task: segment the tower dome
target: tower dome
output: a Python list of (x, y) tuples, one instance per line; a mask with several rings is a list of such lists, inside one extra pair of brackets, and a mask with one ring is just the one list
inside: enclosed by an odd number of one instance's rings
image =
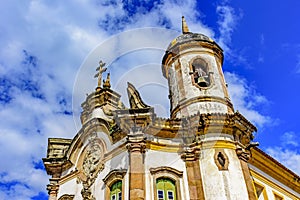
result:
[(222, 69), (223, 59), (223, 51), (219, 45), (210, 38), (202, 34), (190, 32), (183, 16), (182, 21), (182, 34), (173, 40), (168, 47), (162, 60), (162, 69), (164, 77), (168, 79), (169, 87), (169, 92), (171, 117), (174, 118), (194, 115), (198, 112), (203, 113), (226, 113), (230, 114), (234, 112), (228, 93)]

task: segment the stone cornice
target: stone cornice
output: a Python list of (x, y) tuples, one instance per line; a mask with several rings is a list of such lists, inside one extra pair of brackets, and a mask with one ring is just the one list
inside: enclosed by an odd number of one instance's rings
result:
[(129, 134), (127, 137), (126, 147), (128, 150), (128, 152), (136, 152), (145, 153), (146, 145), (146, 139), (142, 133), (132, 133), (134, 134)]
[(226, 105), (230, 111), (231, 112), (233, 112), (233, 106), (229, 99), (225, 98), (223, 98), (212, 96), (199, 96), (197, 97), (188, 99), (187, 101), (182, 102), (175, 107), (171, 112), (171, 118), (175, 118), (177, 112), (178, 112), (184, 108), (190, 105), (195, 103), (206, 102), (217, 102)]
[(252, 155), (251, 159), (249, 161), (250, 164), (256, 167), (272, 177), (282, 183), (289, 187), (295, 191), (300, 194), (300, 177), (296, 174), (284, 166), (276, 160), (258, 148), (253, 148), (251, 151)]
[(109, 105), (110, 109), (104, 109), (104, 112), (108, 115), (112, 115), (112, 109), (114, 110), (119, 109), (125, 108), (123, 104), (120, 100), (121, 95), (120, 95), (114, 91), (108, 88), (99, 89), (101, 90), (96, 90), (96, 91), (87, 96), (86, 100), (81, 104), (81, 106), (83, 110), (81, 114), (81, 123), (84, 125), (95, 108), (100, 107), (105, 107), (105, 105)]
[(196, 146), (192, 147), (185, 147), (183, 152), (181, 156), (181, 160), (182, 159), (186, 162), (192, 161), (196, 161), (199, 160), (200, 152), (200, 148)]

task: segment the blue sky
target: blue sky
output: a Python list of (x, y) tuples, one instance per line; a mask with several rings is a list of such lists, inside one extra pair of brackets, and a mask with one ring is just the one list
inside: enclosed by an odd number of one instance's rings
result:
[[(225, 59), (223, 67), (230, 94), (236, 110), (238, 110), (257, 126), (258, 130), (255, 140), (260, 142), (260, 148), (300, 175), (300, 128), (299, 124), (300, 114), (300, 43), (299, 12), (300, 4), (299, 0), (275, 1), (232, 1), (228, 0), (212, 1), (173, 0), (149, 1), (85, 1), (81, 0), (67, 1), (43, 1), (33, 0), (24, 1), (8, 0), (2, 2), (0, 6), (0, 125), (0, 155), (2, 161), (0, 165), (0, 199), (47, 199), (45, 187), (48, 183), (48, 177), (45, 172), (41, 160), (46, 155), (47, 137), (60, 137), (73, 138), (79, 126), (74, 124), (73, 114), (78, 121), (78, 108), (86, 93), (90, 93), (96, 85), (96, 80), (92, 79), (98, 60), (86, 69), (87, 58), (100, 49), (111, 52), (121, 48), (119, 43), (108, 43), (116, 40), (115, 33), (124, 36), (124, 31), (146, 27), (167, 28), (171, 34), (154, 38), (161, 46), (153, 46), (157, 49), (129, 52), (113, 61), (110, 67), (112, 79), (112, 87), (123, 95), (123, 100), (127, 102), (123, 81), (130, 81), (137, 84), (145, 78), (138, 73), (145, 68), (145, 64), (154, 63), (149, 67), (148, 77), (154, 77), (153, 84), (141, 84), (139, 89), (147, 104), (154, 105), (159, 114), (163, 116), (168, 114), (168, 106), (165, 80), (156, 77), (162, 77), (159, 66), (163, 52), (162, 46), (167, 45), (181, 28), (181, 15), (185, 16), (191, 31), (203, 33), (214, 39), (224, 49)], [(157, 92), (159, 87), (163, 98), (153, 98), (153, 91)], [(140, 39), (139, 43), (145, 42), (145, 37), (135, 35), (135, 40)], [(97, 59), (110, 60), (104, 52)], [(129, 49), (131, 39), (121, 45)], [(86, 84), (79, 80), (83, 77), (88, 79)]]

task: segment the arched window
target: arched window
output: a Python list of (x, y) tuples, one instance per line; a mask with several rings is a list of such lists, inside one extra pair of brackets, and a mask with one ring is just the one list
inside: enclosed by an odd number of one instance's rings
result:
[(176, 189), (175, 182), (172, 180), (171, 179), (162, 177), (163, 178), (159, 178), (156, 180), (157, 198), (159, 200), (176, 200)]
[(211, 84), (210, 72), (209, 71), (208, 63), (201, 58), (196, 57), (196, 58), (191, 61), (191, 64), (190, 62), (192, 72), (191, 73), (193, 77), (194, 81), (195, 84), (200, 87), (203, 88), (209, 87)]
[(103, 180), (104, 184), (105, 182), (106, 189), (105, 196), (105, 200), (120, 200), (124, 199), (124, 195), (122, 191), (124, 191), (124, 184), (123, 180), (126, 173), (126, 170), (124, 169), (116, 169), (111, 171), (107, 174), (107, 175)]
[(150, 172), (152, 176), (153, 180), (153, 184), (154, 200), (181, 200), (182, 198), (182, 194), (180, 188), (180, 182), (182, 178), (183, 172), (167, 166), (163, 166), (155, 168), (150, 168)]
[(110, 200), (122, 200), (122, 181), (120, 180), (118, 181), (117, 181), (111, 185), (110, 190)]

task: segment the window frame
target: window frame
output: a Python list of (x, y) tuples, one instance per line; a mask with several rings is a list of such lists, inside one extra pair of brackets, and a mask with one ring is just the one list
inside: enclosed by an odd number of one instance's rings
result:
[(125, 189), (124, 182), (124, 178), (127, 172), (127, 170), (125, 169), (117, 169), (109, 172), (103, 180), (103, 181), (105, 184), (105, 200), (111, 200), (111, 188), (113, 184), (119, 181), (121, 181), (122, 186), (120, 191), (116, 194), (116, 200), (120, 200), (119, 197), (119, 193), (121, 193), (121, 198), (122, 200), (125, 199), (124, 193)]
[[(163, 167), (151, 168), (150, 169), (150, 174), (152, 175), (153, 187), (153, 192), (154, 190), (155, 194), (158, 194), (157, 186), (156, 181), (161, 178), (164, 178), (169, 179), (174, 182), (175, 190), (175, 194), (172, 195), (176, 196), (176, 200), (180, 200), (182, 199), (181, 194), (180, 182), (182, 181), (183, 172), (173, 168), (165, 166), (161, 166)], [(154, 200), (159, 200), (158, 197), (158, 195), (154, 195)]]

